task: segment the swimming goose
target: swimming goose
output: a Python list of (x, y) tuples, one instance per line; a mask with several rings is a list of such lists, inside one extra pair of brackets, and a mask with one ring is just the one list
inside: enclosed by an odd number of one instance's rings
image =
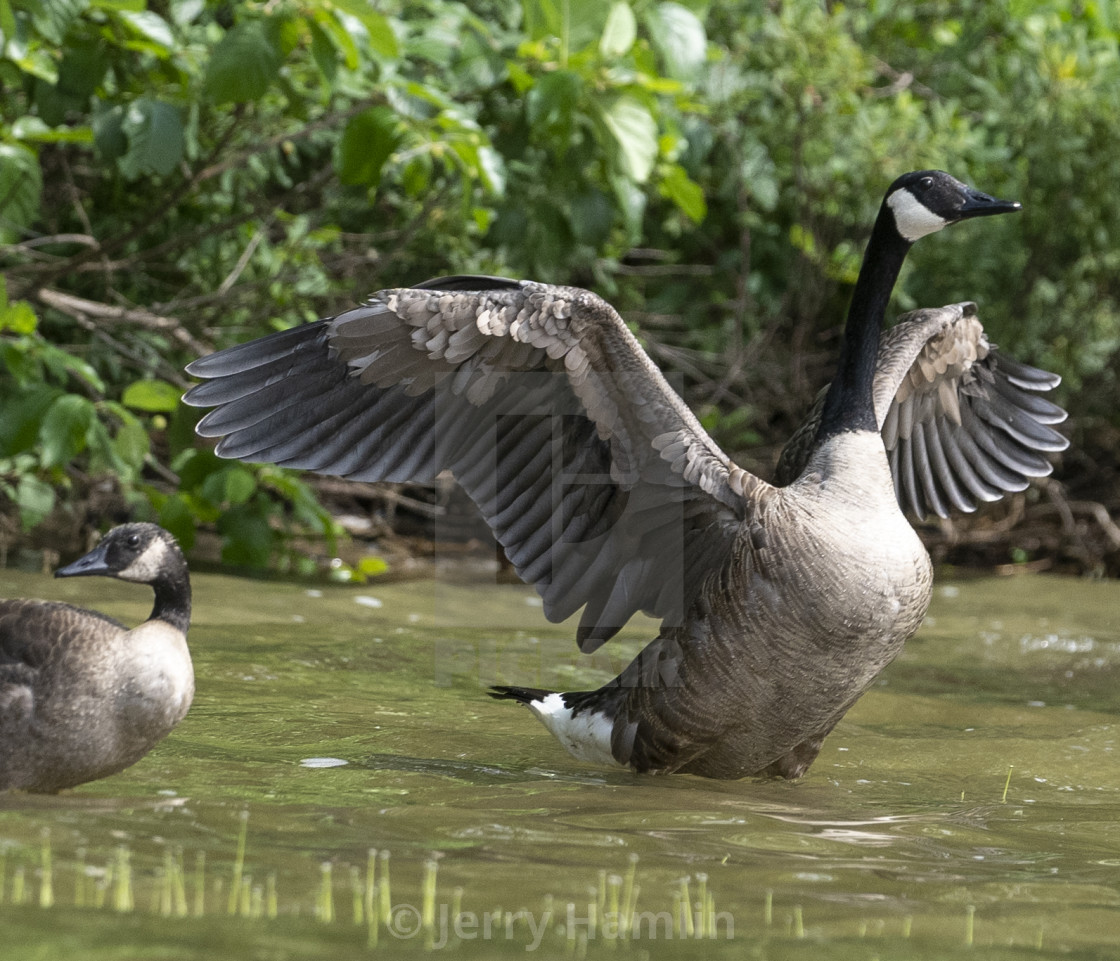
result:
[(132, 630), (106, 615), (61, 602), (25, 599), (0, 600), (0, 788), (51, 793), (118, 772), (138, 761), (185, 716), (194, 695), (194, 675), (186, 638), (190, 618), (191, 596), (187, 564), (173, 536), (152, 523), (130, 523), (111, 529), (90, 553), (55, 572), (56, 577), (101, 575), (152, 586), (156, 600), (149, 619)]
[[(616, 679), (595, 691), (561, 693), (516, 687), (496, 687), (492, 694), (524, 702), (574, 756), (655, 773), (685, 772), (723, 779), (759, 774), (799, 777), (817, 756), (822, 740), (919, 626), (931, 596), (930, 558), (898, 507), (877, 416), (876, 366), (886, 305), (907, 251), (918, 238), (965, 219), (1017, 210), (936, 170), (904, 174), (888, 189), (874, 226), (845, 327), (838, 367), (800, 470), (786, 486), (773, 486), (737, 466), (716, 446), (607, 302), (585, 290), (488, 277), (451, 277), (375, 294), (361, 307), (197, 359), (186, 370), (204, 380), (185, 395), (187, 404), (213, 408), (197, 427), (223, 457), (275, 463), (368, 481), (430, 481), (449, 468), (483, 514), (520, 576), (542, 595), (546, 616), (557, 622), (584, 608), (576, 634), (581, 651), (595, 651), (640, 610), (662, 619), (660, 633)], [(958, 305), (930, 314), (932, 328), (968, 313)], [(974, 406), (985, 409), (984, 389), (977, 390)]]

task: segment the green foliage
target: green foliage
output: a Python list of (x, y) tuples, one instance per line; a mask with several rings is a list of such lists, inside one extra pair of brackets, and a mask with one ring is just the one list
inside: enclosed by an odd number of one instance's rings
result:
[(0, 493), (16, 505), (23, 528), (32, 528), (46, 518), (56, 505), (56, 492), (70, 492), (74, 481), (68, 467), (80, 457), (94, 474), (112, 473), (128, 484), (137, 480), (148, 452), (148, 433), (133, 414), (120, 404), (106, 398), (104, 381), (92, 367), (42, 337), (33, 309), (26, 301), (8, 302), (5, 285), (0, 280), (0, 411)]
[(675, 370), (709, 426), (731, 450), (784, 436), (821, 384), (872, 215), (885, 184), (908, 168), (941, 166), (989, 191), (1023, 200), (1025, 212), (922, 245), (898, 288), (898, 307), (976, 298), (995, 341), (1062, 373), (1073, 388), (1092, 377), (1097, 413), (1114, 417), (1118, 399), (1120, 163), (1110, 141), (1120, 97), (1119, 35), (1105, 4), (1044, 3), (866, 4), (554, 0), (286, 0), (230, 4), (199, 0), (0, 0), (0, 255), (6, 283), (0, 308), (0, 496), (28, 529), (112, 477), (129, 511), (158, 519), (190, 544), (200, 523), (220, 530), (229, 562), (298, 564), (287, 535), (304, 528), (332, 537), (338, 532), (303, 480), (279, 470), (223, 463), (194, 441), (192, 415), (178, 404), (182, 364), (201, 351), (337, 311), (370, 290), (454, 272), (480, 271), (595, 286), (654, 334), (655, 360)]

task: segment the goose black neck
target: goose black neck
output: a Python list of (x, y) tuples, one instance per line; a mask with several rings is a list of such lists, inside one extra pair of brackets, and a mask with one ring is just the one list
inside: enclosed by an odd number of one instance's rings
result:
[(184, 560), (181, 566), (177, 565), (175, 569), (161, 574), (151, 585), (155, 594), (154, 604), (149, 620), (160, 619), (185, 635), (189, 627), (191, 611), (191, 590), (188, 570)]
[(878, 355), (880, 335), (891, 293), (911, 244), (900, 235), (895, 227), (893, 214), (884, 203), (875, 222), (852, 297), (842, 338), (837, 371), (827, 394), (816, 442), (845, 431), (868, 430), (878, 432), (873, 399), (873, 387)]

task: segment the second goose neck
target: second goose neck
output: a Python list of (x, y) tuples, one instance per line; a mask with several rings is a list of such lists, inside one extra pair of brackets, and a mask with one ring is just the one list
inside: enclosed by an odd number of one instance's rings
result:
[(911, 244), (897, 233), (891, 211), (884, 205), (876, 219), (853, 294), (843, 333), (836, 374), (828, 391), (817, 441), (844, 431), (863, 430), (878, 431), (873, 402), (873, 386), (877, 364), (880, 334), (893, 288)]
[(184, 563), (182, 569), (169, 572), (161, 577), (151, 585), (155, 593), (155, 601), (149, 620), (163, 620), (185, 635), (189, 627), (191, 611), (191, 590), (188, 572)]

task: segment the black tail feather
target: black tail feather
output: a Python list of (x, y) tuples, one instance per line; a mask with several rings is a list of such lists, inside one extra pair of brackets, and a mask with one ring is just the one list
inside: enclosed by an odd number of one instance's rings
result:
[(515, 686), (507, 686), (497, 685), (491, 687), (488, 693), (495, 699), (509, 699), (524, 704), (542, 700), (554, 692), (542, 689), (530, 688)]

